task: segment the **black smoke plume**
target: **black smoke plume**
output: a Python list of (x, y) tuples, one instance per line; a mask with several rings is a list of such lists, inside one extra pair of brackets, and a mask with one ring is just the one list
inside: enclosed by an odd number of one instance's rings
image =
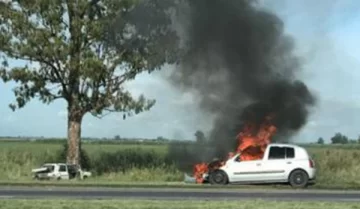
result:
[(211, 159), (215, 157), (224, 157), (230, 151), (234, 151), (236, 144), (235, 137), (245, 122), (252, 121), (258, 124), (270, 113), (275, 114), (274, 123), (278, 129), (274, 141), (286, 141), (306, 124), (309, 113), (309, 107), (315, 105), (315, 98), (304, 83), (296, 78), (302, 67), (301, 62), (294, 52), (294, 42), (292, 38), (285, 34), (283, 21), (274, 14), (259, 7), (254, 1), (246, 0), (188, 0), (188, 6), (183, 8), (180, 25), (184, 33), (183, 37), (186, 44), (186, 53), (179, 65), (171, 76), (171, 82), (185, 91), (192, 91), (201, 98), (200, 107), (204, 114), (211, 114), (216, 115), (212, 130), (209, 134), (208, 145), (199, 147), (195, 150), (186, 152), (177, 145), (173, 145), (170, 151), (178, 160), (186, 161), (191, 164), (197, 162)]

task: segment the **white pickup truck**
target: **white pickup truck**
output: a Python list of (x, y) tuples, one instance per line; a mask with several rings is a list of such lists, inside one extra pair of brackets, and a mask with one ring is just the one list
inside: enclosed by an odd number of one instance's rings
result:
[(39, 180), (48, 180), (52, 179), (61, 180), (61, 179), (66, 180), (72, 179), (78, 176), (82, 179), (86, 179), (86, 178), (91, 176), (91, 172), (85, 171), (82, 170), (79, 166), (62, 163), (44, 163), (40, 168), (32, 169), (33, 178)]
[(219, 184), (240, 183), (244, 184), (263, 183), (288, 183), (295, 188), (303, 188), (311, 183), (315, 183), (315, 177), (316, 171), (314, 162), (308, 153), (307, 150), (300, 146), (287, 144), (271, 144), (267, 146), (263, 159), (259, 160), (245, 161), (241, 162), (239, 159), (240, 153), (227, 160), (225, 164), (219, 168), (208, 173), (203, 176), (210, 184)]

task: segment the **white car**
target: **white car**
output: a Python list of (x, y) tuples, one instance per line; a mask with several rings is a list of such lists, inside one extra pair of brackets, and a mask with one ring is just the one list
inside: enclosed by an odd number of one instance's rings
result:
[(245, 183), (289, 183), (292, 187), (299, 188), (303, 188), (311, 183), (315, 183), (316, 175), (316, 170), (314, 162), (308, 153), (307, 150), (300, 146), (287, 144), (271, 144), (267, 146), (263, 159), (259, 160), (246, 161), (240, 162), (239, 159), (240, 154), (238, 154), (226, 161), (225, 165), (207, 174), (203, 174), (205, 179), (212, 184)]
[(45, 163), (47, 164), (43, 164), (40, 168), (32, 169), (32, 171), (34, 179), (43, 180), (55, 179), (58, 180), (64, 179), (65, 180), (73, 179), (74, 178), (79, 174), (80, 178), (84, 179), (91, 176), (91, 172), (84, 171), (80, 168), (76, 166), (63, 163)]

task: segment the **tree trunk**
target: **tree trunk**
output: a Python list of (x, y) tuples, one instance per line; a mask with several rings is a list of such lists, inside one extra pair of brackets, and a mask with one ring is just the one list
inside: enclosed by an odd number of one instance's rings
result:
[(75, 109), (70, 107), (69, 109), (68, 107), (68, 144), (67, 163), (70, 164), (79, 165), (80, 163), (80, 149), (81, 131), (81, 127), (83, 116), (83, 114), (81, 114), (81, 111), (73, 110)]

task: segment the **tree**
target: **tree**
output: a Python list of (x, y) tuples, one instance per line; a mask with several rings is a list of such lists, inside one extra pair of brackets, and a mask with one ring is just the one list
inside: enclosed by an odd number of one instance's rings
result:
[[(149, 0), (102, 0), (78, 0), (74, 1), (66, 0), (15, 0), (10, 3), (0, 5), (0, 48), (2, 63), (0, 70), (0, 76), (4, 82), (14, 81), (20, 84), (13, 90), (17, 101), (10, 105), (13, 111), (24, 107), (32, 98), (37, 98), (45, 104), (49, 104), (58, 99), (64, 99), (67, 103), (68, 119), (68, 144), (67, 163), (79, 164), (79, 147), (81, 136), (81, 126), (84, 115), (88, 113), (100, 118), (112, 112), (122, 112), (124, 118), (148, 110), (155, 104), (155, 100), (145, 98), (142, 94), (137, 99), (124, 89), (124, 83), (129, 80), (135, 79), (136, 75), (145, 71), (151, 72), (161, 68), (164, 63), (174, 63), (178, 38), (170, 26), (171, 21), (166, 9), (171, 7), (165, 1)], [(28, 62), (20, 67), (9, 67), (9, 58)], [(30, 67), (31, 63), (36, 63), (39, 67)]]
[(196, 142), (200, 143), (204, 143), (206, 140), (205, 134), (201, 131), (199, 130), (195, 132)]
[(347, 136), (340, 134), (342, 133), (337, 133), (330, 139), (333, 145), (334, 144), (347, 144), (349, 141), (348, 137), (345, 137)]
[(321, 137), (320, 136), (317, 142), (319, 144), (324, 144), (324, 139)]

